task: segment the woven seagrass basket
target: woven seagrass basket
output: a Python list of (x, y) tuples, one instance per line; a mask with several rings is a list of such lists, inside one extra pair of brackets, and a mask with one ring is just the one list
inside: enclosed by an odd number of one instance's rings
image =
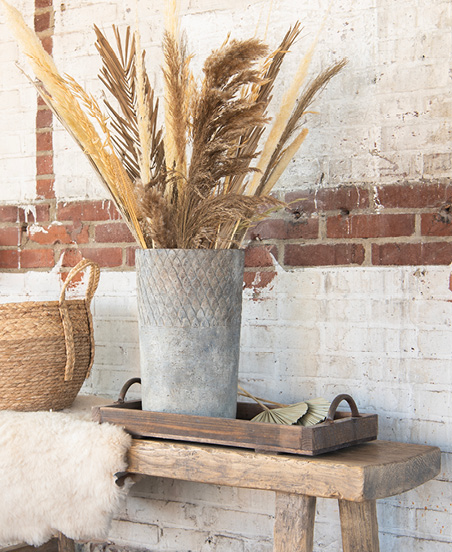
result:
[[(59, 301), (0, 304), (0, 409), (27, 411), (46, 410), (60, 410), (72, 404), (91, 368), (94, 358), (94, 343), (90, 303), (97, 288), (99, 277), (99, 267), (93, 262), (84, 259), (69, 272), (62, 288)], [(90, 271), (85, 300), (66, 300), (66, 289), (74, 276), (89, 267)]]

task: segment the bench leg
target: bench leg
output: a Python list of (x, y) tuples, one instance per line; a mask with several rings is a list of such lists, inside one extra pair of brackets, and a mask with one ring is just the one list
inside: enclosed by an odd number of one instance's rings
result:
[(378, 525), (375, 500), (363, 502), (352, 502), (344, 500), (339, 500), (339, 506), (342, 534), (343, 552), (355, 552), (359, 550), (361, 552), (379, 552), (379, 548)]
[(62, 533), (58, 533), (58, 552), (74, 552), (75, 550), (75, 544), (73, 540), (67, 537)]
[(312, 552), (313, 548), (314, 523), (315, 517), (316, 498), (309, 496), (276, 492), (276, 499), (275, 520), (274, 531), (274, 552)]

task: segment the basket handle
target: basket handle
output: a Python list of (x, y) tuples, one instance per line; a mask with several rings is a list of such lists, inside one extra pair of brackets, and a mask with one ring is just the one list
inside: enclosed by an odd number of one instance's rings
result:
[(90, 267), (90, 274), (85, 299), (87, 311), (89, 311), (89, 307), (99, 282), (100, 273), (99, 266), (95, 263), (86, 259), (82, 259), (76, 266), (71, 269), (63, 285), (59, 300), (59, 310), (62, 321), (64, 333), (66, 349), (66, 363), (65, 368), (64, 381), (71, 381), (73, 377), (73, 373), (75, 364), (75, 351), (73, 333), (73, 329), (66, 302), (66, 290), (69, 284), (73, 280), (74, 276), (88, 267)]
[(66, 289), (74, 277), (80, 272), (84, 270), (88, 267), (90, 267), (90, 274), (85, 297), (88, 306), (89, 306), (99, 283), (100, 271), (99, 266), (95, 263), (87, 259), (82, 259), (79, 263), (70, 270), (65, 281), (64, 281), (59, 300), (60, 306), (65, 300)]
[(354, 400), (350, 395), (346, 394), (341, 394), (336, 396), (332, 402), (329, 409), (326, 419), (326, 421), (333, 421), (338, 407), (341, 402), (345, 400), (349, 405), (351, 409), (351, 413), (353, 417), (358, 417), (360, 416), (357, 405)]
[(120, 404), (124, 403), (126, 394), (129, 389), (133, 384), (137, 383), (141, 384), (141, 378), (136, 377), (128, 380), (122, 387), (120, 391), (118, 399), (116, 403)]

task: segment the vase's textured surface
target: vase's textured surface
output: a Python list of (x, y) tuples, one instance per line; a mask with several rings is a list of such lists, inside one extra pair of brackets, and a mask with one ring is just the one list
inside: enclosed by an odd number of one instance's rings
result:
[(237, 389), (243, 278), (244, 252), (240, 250), (198, 250), (157, 249), (153, 250), (137, 250), (136, 256), (143, 410), (221, 417), (235, 417)]

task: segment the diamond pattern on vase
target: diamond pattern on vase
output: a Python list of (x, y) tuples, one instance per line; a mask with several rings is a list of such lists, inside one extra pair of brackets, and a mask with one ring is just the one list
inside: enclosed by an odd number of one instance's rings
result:
[(159, 326), (198, 327), (229, 326), (241, 321), (244, 252), (240, 250), (195, 250), (156, 249), (136, 251), (138, 303), (140, 323)]

